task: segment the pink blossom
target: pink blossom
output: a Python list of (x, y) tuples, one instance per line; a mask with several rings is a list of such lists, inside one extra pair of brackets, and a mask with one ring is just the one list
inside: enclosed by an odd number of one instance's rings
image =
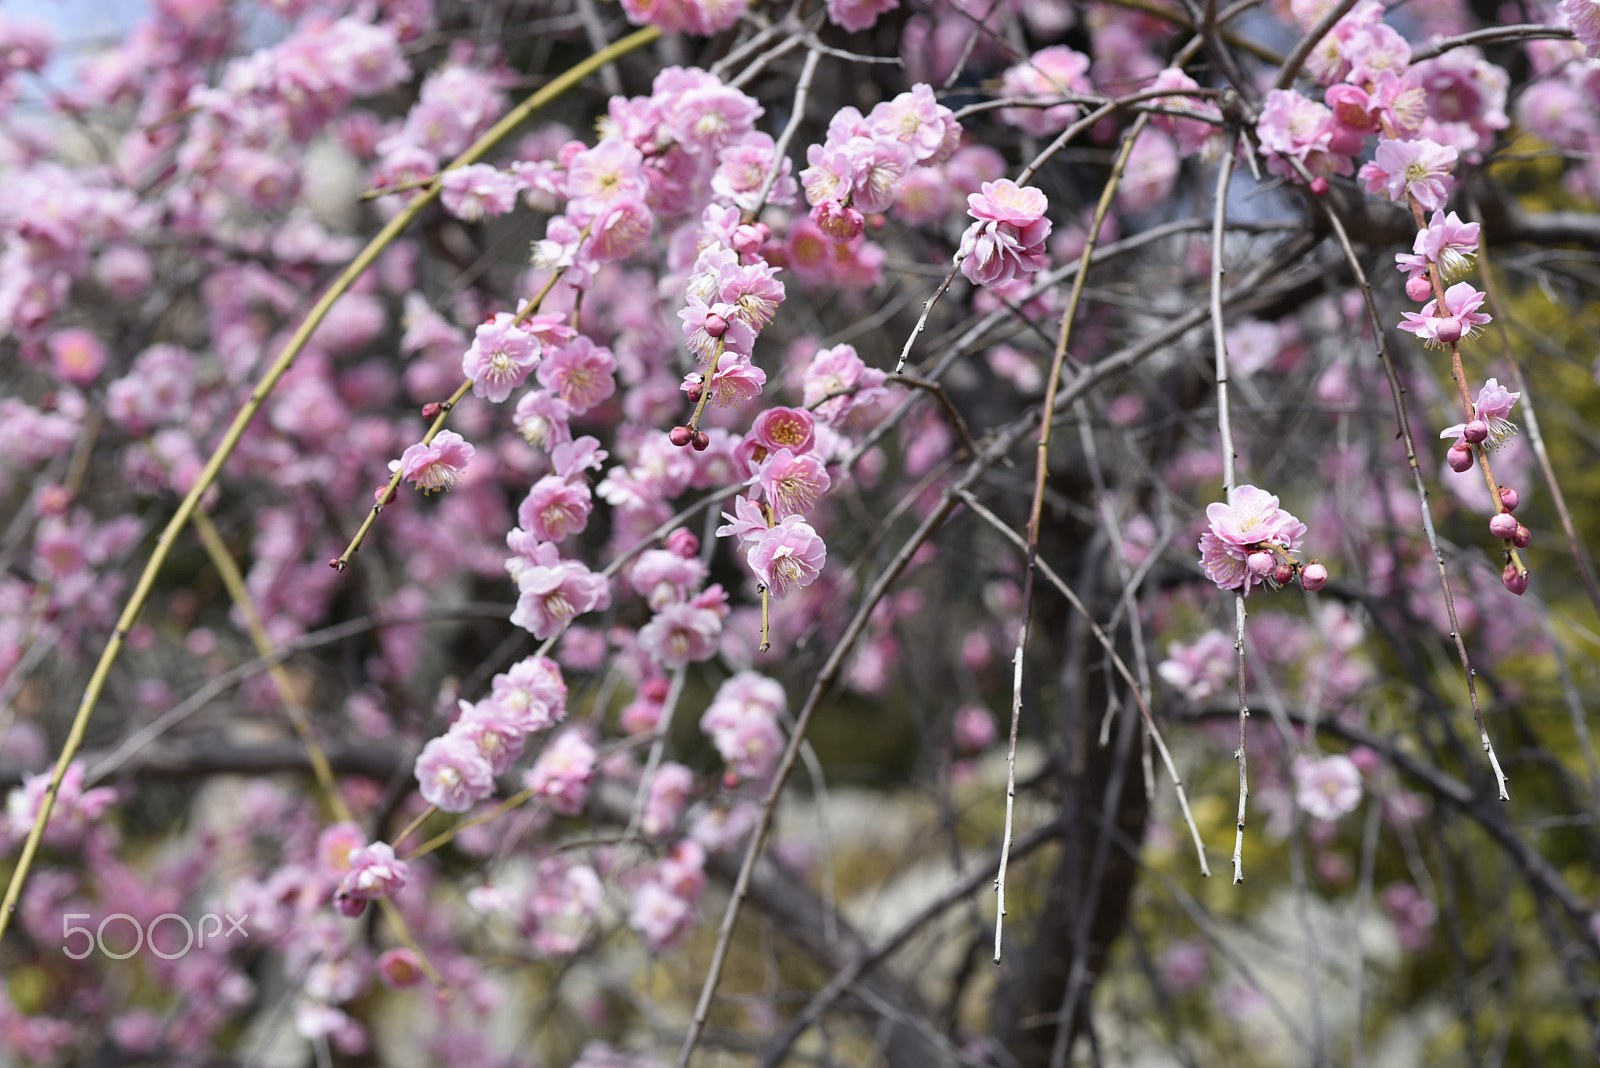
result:
[(559, 815), (574, 816), (581, 813), (597, 757), (596, 750), (579, 730), (568, 728), (550, 741), (532, 768), (525, 774), (524, 785)]
[(709, 388), (711, 395), (710, 403), (717, 407), (735, 407), (760, 395), (766, 382), (766, 373), (750, 361), (749, 357), (743, 354), (724, 352), (707, 387), (704, 382), (704, 376), (698, 372), (692, 372), (686, 376), (682, 389), (687, 392), (697, 389)]
[(559, 542), (571, 534), (580, 533), (586, 528), (593, 506), (591, 490), (582, 481), (570, 481), (552, 474), (542, 478), (532, 486), (518, 509), (518, 525), (543, 542)]
[(519, 589), (518, 603), (510, 621), (528, 630), (541, 640), (554, 635), (577, 616), (609, 606), (610, 596), (606, 579), (578, 561), (562, 561), (554, 545), (546, 543), (534, 550), (528, 565), (519, 567), (516, 576)]
[(474, 744), (463, 738), (446, 734), (429, 741), (417, 758), (415, 771), (423, 798), (445, 812), (464, 812), (494, 792), (493, 772), (489, 763)]
[(643, 172), (644, 157), (633, 144), (615, 137), (608, 137), (592, 148), (578, 153), (566, 165), (566, 194), (571, 200), (570, 207), (581, 218), (591, 218), (619, 202), (644, 200), (649, 187)]
[(542, 347), (539, 341), (526, 330), (514, 324), (514, 316), (508, 313), (500, 313), (476, 328), (474, 339), (463, 358), (462, 371), (473, 383), (473, 393), (496, 403), (505, 401), (513, 390), (524, 382), (529, 374), (540, 362)]
[(522, 187), (521, 181), (516, 177), (487, 164), (473, 164), (445, 171), (440, 178), (441, 200), (447, 210), (458, 217), (470, 222), (478, 222), (486, 216), (506, 214), (513, 210)]
[[(1518, 428), (1508, 418), (1511, 408), (1520, 397), (1520, 392), (1510, 392), (1498, 383), (1497, 378), (1489, 378), (1481, 388), (1474, 406), (1474, 420), (1483, 422), (1487, 428), (1486, 448), (1496, 448), (1506, 443)], [(1468, 424), (1458, 423), (1442, 430), (1439, 438), (1463, 440)]]
[[(1025, 62), (1009, 68), (1003, 76), (1001, 90), (1004, 96), (1047, 101), (1070, 95), (1090, 94), (1094, 91), (1087, 76), (1090, 64), (1088, 57), (1065, 46), (1055, 46), (1038, 51)], [(1045, 108), (1005, 108), (1000, 113), (1001, 120), (1015, 126), (1036, 137), (1046, 137), (1065, 129), (1080, 114), (1080, 106), (1074, 103), (1061, 103)]]
[(953, 719), (952, 738), (957, 752), (967, 754), (980, 752), (994, 743), (998, 735), (993, 716), (987, 708), (969, 704), (957, 710)]
[(1359, 805), (1362, 794), (1361, 773), (1352, 760), (1341, 754), (1330, 755), (1317, 760), (1303, 754), (1294, 759), (1293, 771), (1296, 787), (1296, 804), (1314, 818), (1332, 822), (1353, 811)]
[(652, 610), (657, 611), (669, 604), (688, 600), (692, 592), (704, 582), (707, 574), (706, 566), (693, 556), (687, 557), (665, 549), (652, 549), (641, 554), (630, 571), (630, 581), (636, 591), (645, 597)]
[(1477, 311), (1487, 296), (1467, 282), (1460, 282), (1450, 287), (1445, 294), (1445, 316), (1438, 315), (1438, 300), (1430, 300), (1419, 313), (1404, 312), (1400, 329), (1413, 333), (1429, 345), (1441, 345), (1467, 339), (1474, 335), (1478, 327), (1492, 321), (1488, 314)]
[(898, 7), (901, 0), (827, 0), (828, 20), (850, 32), (858, 32), (871, 28), (882, 14)]
[(792, 514), (769, 530), (752, 538), (747, 553), (747, 562), (759, 582), (768, 589), (775, 599), (781, 599), (792, 591), (810, 585), (821, 571), (826, 559), (825, 543), (799, 514)]
[(417, 443), (407, 448), (398, 464), (398, 468), (405, 479), (411, 481), (424, 493), (452, 489), (460, 482), (468, 462), (475, 452), (474, 447), (453, 431), (443, 429), (430, 444)]
[(786, 708), (786, 697), (781, 684), (754, 671), (742, 671), (724, 681), (700, 720), (700, 730), (710, 736), (732, 772), (742, 778), (762, 779), (770, 772), (783, 748), (783, 735), (776, 721)]
[(1452, 172), (1458, 157), (1457, 150), (1428, 139), (1400, 140), (1380, 138), (1374, 160), (1362, 166), (1359, 175), (1369, 193), (1383, 193), (1396, 202), (1405, 202), (1408, 196), (1413, 197), (1425, 212), (1442, 210), (1454, 183)]
[(1043, 193), (1033, 187), (1020, 188), (1008, 179), (984, 183), (981, 193), (969, 195), (969, 213), (976, 220), (964, 234), (957, 255), (961, 261), (962, 272), (972, 283), (988, 286), (999, 285), (1023, 274), (1032, 274), (1048, 264), (1045, 242), (1051, 232), (1051, 222), (1043, 216), (1048, 205)]
[(1262, 147), (1268, 154), (1268, 169), (1273, 173), (1299, 182), (1299, 174), (1284, 161), (1296, 158), (1314, 177), (1350, 173), (1352, 166), (1349, 157), (1335, 151), (1333, 140), (1335, 129), (1333, 114), (1328, 107), (1307, 98), (1292, 90), (1273, 90), (1269, 92), (1257, 123), (1257, 133)]
[(638, 633), (639, 648), (667, 670), (675, 670), (689, 663), (707, 660), (716, 652), (718, 639), (722, 631), (721, 617), (713, 610), (698, 607), (688, 602), (673, 602), (663, 606)]
[(1251, 553), (1275, 548), (1283, 552), (1293, 552), (1306, 531), (1304, 524), (1278, 506), (1278, 498), (1250, 485), (1236, 487), (1231, 503), (1214, 503), (1208, 506), (1209, 529), (1202, 534), (1199, 545), (1202, 565), (1208, 578), (1225, 590), (1242, 588), (1247, 591), (1264, 580), (1246, 565)]
[(751, 480), (760, 486), (776, 519), (781, 520), (791, 515), (806, 515), (813, 509), (817, 501), (828, 489), (830, 480), (825, 467), (817, 457), (809, 454), (797, 456), (786, 447), (771, 454), (764, 460)]
[(640, 832), (650, 838), (658, 838), (672, 830), (682, 812), (695, 783), (694, 773), (683, 765), (668, 761), (659, 766), (653, 779), (640, 823)]
[(565, 404), (572, 415), (581, 415), (613, 395), (616, 387), (613, 378), (616, 362), (610, 349), (595, 345), (588, 337), (580, 335), (568, 344), (550, 351), (536, 373), (539, 383)]
[(559, 666), (547, 657), (532, 656), (518, 662), (505, 673), (497, 675), (493, 679), (491, 701), (503, 711), (512, 716), (517, 726), (525, 733), (544, 730), (565, 718), (566, 712), (567, 689)]
[(1403, 950), (1415, 953), (1425, 948), (1431, 938), (1431, 930), (1437, 920), (1438, 913), (1435, 905), (1410, 883), (1394, 883), (1385, 888), (1380, 897), (1383, 908), (1395, 925), (1397, 938)]
[(1199, 705), (1227, 689), (1235, 668), (1235, 652), (1232, 639), (1213, 628), (1191, 643), (1172, 642), (1167, 647), (1167, 658), (1156, 667), (1158, 675), (1181, 693), (1189, 702)]
[(513, 421), (518, 431), (530, 445), (548, 450), (572, 439), (568, 422), (572, 413), (566, 402), (548, 390), (526, 392), (519, 401), (513, 415)]
[(652, 951), (663, 950), (689, 929), (694, 919), (694, 913), (691, 904), (678, 897), (655, 882), (646, 882), (634, 889), (632, 909), (629, 918), (629, 926), (638, 931)]
[(1579, 42), (1584, 45), (1588, 58), (1600, 58), (1600, 0), (1562, 0), (1557, 9)]
[(335, 904), (344, 915), (351, 916), (359, 915), (366, 901), (392, 896), (404, 887), (409, 877), (409, 866), (404, 862), (396, 858), (393, 848), (388, 843), (379, 842), (352, 850), (349, 855), (350, 870), (342, 878), (334, 896)]
[[(108, 786), (83, 791), (85, 772), (81, 762), (73, 762), (68, 766), (56, 795), (43, 839), (51, 846), (70, 848), (80, 845), (90, 826), (99, 820), (116, 800), (116, 791)], [(52, 773), (47, 772), (24, 777), (22, 786), (12, 789), (7, 798), (3, 821), (0, 826), (19, 839), (29, 833), (38, 817)]]
[(1438, 266), (1446, 281), (1456, 279), (1470, 270), (1479, 245), (1480, 223), (1462, 223), (1456, 213), (1435, 211), (1427, 227), (1419, 232), (1414, 242), (1413, 253)]
[(492, 701), (475, 704), (462, 700), (458, 702), (460, 715), (447, 733), (473, 745), (489, 763), (494, 775), (504, 774), (522, 753), (526, 735), (520, 716)]
[(47, 343), (51, 355), (53, 372), (59, 381), (82, 386), (92, 384), (105, 368), (107, 360), (106, 348), (91, 331), (79, 327), (53, 333)]
[(522, 922), (524, 932), (530, 936), (536, 951), (544, 957), (565, 957), (576, 953), (593, 933), (595, 919), (604, 901), (604, 889), (597, 873), (587, 865), (569, 863), (559, 857), (549, 857), (540, 861), (536, 871), (533, 889), (527, 899)]
[(887, 381), (887, 372), (866, 366), (852, 345), (842, 344), (831, 348), (818, 350), (805, 370), (803, 385), (803, 404), (812, 410), (818, 420), (836, 427), (847, 425), (858, 415), (873, 411), (889, 395), (883, 384)]

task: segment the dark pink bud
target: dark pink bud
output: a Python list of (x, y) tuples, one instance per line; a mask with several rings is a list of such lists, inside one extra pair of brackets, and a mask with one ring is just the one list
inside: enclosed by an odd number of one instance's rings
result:
[(1277, 564), (1271, 553), (1263, 551), (1259, 551), (1249, 554), (1247, 561), (1247, 566), (1251, 573), (1260, 578), (1265, 578), (1275, 571)]
[(1301, 580), (1304, 589), (1309, 592), (1317, 592), (1324, 588), (1329, 580), (1329, 573), (1326, 567), (1313, 560), (1302, 569)]
[(1506, 589), (1516, 595), (1520, 596), (1524, 594), (1529, 584), (1528, 573), (1524, 570), (1519, 570), (1515, 564), (1507, 564), (1502, 574), (1502, 582)]
[(1295, 570), (1292, 565), (1285, 563), (1278, 563), (1275, 568), (1272, 575), (1272, 581), (1278, 585), (1283, 585), (1293, 580)]
[(1524, 525), (1519, 524), (1512, 536), (1513, 544), (1518, 548), (1526, 548), (1531, 542), (1531, 531)]
[(429, 402), (423, 406), (421, 413), (424, 419), (434, 419), (439, 415), (442, 405), (437, 402)]
[(1419, 303), (1424, 302), (1431, 298), (1433, 294), (1431, 283), (1425, 275), (1418, 275), (1408, 279), (1405, 286), (1406, 293), (1409, 298)]
[(666, 538), (666, 548), (675, 555), (685, 559), (692, 559), (698, 554), (700, 546), (699, 539), (688, 529), (680, 527), (672, 531)]
[(1487, 440), (1489, 433), (1489, 429), (1485, 420), (1475, 419), (1465, 424), (1463, 436), (1467, 442), (1477, 444)]
[(704, 385), (700, 382), (690, 382), (685, 391), (686, 396), (691, 403), (698, 403), (704, 391)]
[(1501, 486), (1499, 490), (1500, 496), (1504, 509), (1509, 512), (1514, 511), (1518, 506), (1520, 502), (1520, 497), (1517, 491), (1513, 488)]
[(366, 907), (365, 899), (354, 898), (340, 892), (336, 892), (333, 899), (333, 903), (342, 916), (354, 918), (360, 916)]
[(1458, 442), (1447, 451), (1447, 462), (1451, 469), (1457, 472), (1464, 472), (1472, 468), (1474, 461), (1471, 450), (1462, 443)]
[(706, 450), (709, 446), (709, 436), (703, 431), (696, 431), (693, 436), (691, 443), (695, 451), (702, 452)]
[(693, 433), (687, 426), (675, 426), (669, 432), (669, 439), (676, 447), (685, 447), (691, 444)]
[(1435, 334), (1439, 341), (1449, 344), (1459, 341), (1462, 336), (1463, 328), (1460, 319), (1455, 317), (1447, 317), (1439, 320), (1435, 330)]
[(721, 338), (726, 333), (728, 326), (726, 319), (719, 314), (713, 312), (706, 315), (704, 326), (707, 335), (713, 338)]
[(1506, 512), (1500, 512), (1491, 518), (1489, 522), (1489, 530), (1496, 538), (1509, 539), (1515, 535), (1518, 524), (1514, 516)]
[(1311, 181), (1309, 188), (1313, 195), (1320, 197), (1325, 196), (1329, 189), (1329, 184), (1325, 177), (1319, 176)]

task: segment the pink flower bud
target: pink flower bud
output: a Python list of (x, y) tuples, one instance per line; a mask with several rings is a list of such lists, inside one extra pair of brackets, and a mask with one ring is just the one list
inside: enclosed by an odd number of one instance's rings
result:
[(690, 445), (693, 437), (693, 432), (686, 426), (679, 425), (672, 428), (669, 432), (669, 439), (673, 445), (681, 448)]
[(437, 402), (429, 402), (423, 406), (421, 413), (424, 419), (433, 419), (437, 417), (441, 409), (442, 405)]
[(1277, 564), (1271, 553), (1259, 551), (1249, 554), (1247, 561), (1247, 565), (1250, 571), (1259, 578), (1265, 578), (1275, 571)]
[(1325, 177), (1319, 176), (1311, 181), (1309, 188), (1313, 195), (1320, 197), (1325, 196), (1329, 189), (1329, 184)]
[(706, 315), (704, 327), (706, 334), (713, 338), (722, 338), (728, 329), (727, 320), (719, 314), (712, 312)]
[(1520, 502), (1520, 497), (1517, 491), (1513, 488), (1501, 486), (1499, 490), (1501, 501), (1505, 511), (1510, 512), (1515, 511)]
[(1458, 442), (1447, 451), (1447, 463), (1453, 471), (1464, 472), (1472, 468), (1474, 461), (1471, 450), (1462, 443)]
[(1531, 531), (1524, 525), (1519, 524), (1512, 536), (1513, 544), (1518, 548), (1526, 548), (1531, 542)]
[(1518, 524), (1514, 516), (1506, 512), (1499, 512), (1489, 520), (1489, 529), (1495, 538), (1508, 539), (1514, 536)]
[(696, 431), (693, 436), (691, 443), (694, 450), (698, 452), (703, 452), (708, 448), (710, 443), (708, 434), (703, 431)]
[(685, 559), (691, 559), (697, 556), (700, 546), (699, 540), (689, 529), (680, 527), (672, 531), (666, 538), (666, 548), (675, 555)]
[(1433, 294), (1431, 283), (1425, 275), (1417, 275), (1407, 280), (1405, 287), (1406, 294), (1411, 299), (1420, 303), (1429, 300)]
[(1461, 321), (1458, 317), (1451, 316), (1440, 319), (1435, 329), (1435, 334), (1439, 341), (1449, 344), (1458, 342), (1462, 336), (1463, 328)]
[(1296, 571), (1292, 565), (1285, 563), (1278, 563), (1275, 568), (1272, 575), (1272, 581), (1278, 585), (1282, 585), (1286, 584), (1292, 580)]
[(420, 960), (415, 952), (407, 948), (397, 947), (386, 951), (377, 958), (376, 971), (385, 985), (395, 989), (401, 989), (414, 986), (421, 982), (424, 976)]
[(1465, 424), (1463, 431), (1463, 436), (1467, 442), (1476, 444), (1484, 441), (1488, 438), (1489, 430), (1487, 423), (1479, 419), (1475, 419)]
[(702, 382), (690, 382), (685, 389), (685, 394), (690, 403), (698, 403), (704, 391), (704, 386)]
[(1318, 562), (1313, 561), (1302, 568), (1301, 579), (1302, 585), (1307, 592), (1317, 592), (1324, 588), (1329, 580), (1329, 573), (1326, 567)]
[(1524, 594), (1529, 584), (1528, 573), (1524, 570), (1520, 570), (1513, 564), (1507, 564), (1502, 574), (1502, 582), (1506, 589), (1512, 593), (1519, 596)]

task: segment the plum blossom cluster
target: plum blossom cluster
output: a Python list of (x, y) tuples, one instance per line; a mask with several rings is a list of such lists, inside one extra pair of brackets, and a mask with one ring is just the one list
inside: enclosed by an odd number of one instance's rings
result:
[(1305, 589), (1314, 592), (1324, 587), (1329, 577), (1326, 567), (1315, 561), (1302, 565), (1293, 555), (1306, 533), (1307, 526), (1279, 506), (1278, 498), (1252, 485), (1238, 486), (1228, 502), (1213, 503), (1207, 507), (1208, 528), (1200, 536), (1201, 565), (1208, 579), (1224, 590), (1237, 590), (1245, 594), (1261, 583), (1275, 589), (1299, 577)]
[(902, 181), (913, 168), (940, 163), (949, 158), (960, 143), (961, 129), (950, 110), (937, 102), (929, 85), (919, 83), (909, 91), (878, 105), (864, 118), (855, 107), (843, 107), (830, 121), (825, 142), (807, 147), (807, 167), (800, 175), (812, 223), (839, 243), (848, 243), (862, 234), (867, 216), (888, 212), (899, 198)]
[[(506, 774), (522, 754), (528, 739), (561, 722), (566, 716), (567, 688), (558, 665), (546, 657), (529, 657), (493, 679), (491, 695), (475, 704), (460, 700), (457, 717), (445, 734), (429, 741), (416, 759), (415, 772), (424, 800), (445, 812), (465, 812), (494, 793), (496, 776)], [(569, 730), (547, 745), (539, 760), (541, 785), (553, 782), (586, 784), (586, 779), (574, 772), (584, 764), (576, 750), (584, 744), (580, 735)], [(546, 792), (562, 806), (558, 811), (569, 810), (575, 788), (568, 785)], [(588, 767), (593, 768), (593, 750), (589, 750)]]

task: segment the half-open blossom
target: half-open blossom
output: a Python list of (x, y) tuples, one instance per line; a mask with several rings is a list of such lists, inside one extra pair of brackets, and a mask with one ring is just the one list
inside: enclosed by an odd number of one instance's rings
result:
[[(1474, 422), (1480, 421), (1486, 425), (1486, 447), (1495, 448), (1503, 444), (1516, 432), (1517, 428), (1508, 418), (1511, 408), (1520, 397), (1520, 392), (1507, 391), (1495, 378), (1488, 378), (1480, 391), (1474, 405)], [(1440, 434), (1441, 439), (1465, 439), (1470, 423), (1459, 423), (1443, 429)]]
[(1473, 336), (1478, 327), (1492, 321), (1490, 316), (1477, 310), (1487, 297), (1466, 281), (1452, 286), (1445, 292), (1445, 314), (1440, 314), (1437, 300), (1430, 300), (1419, 313), (1405, 312), (1399, 328), (1416, 335), (1430, 346), (1453, 343)]
[(1351, 812), (1359, 805), (1362, 795), (1361, 774), (1355, 763), (1347, 756), (1337, 754), (1315, 759), (1303, 754), (1294, 760), (1293, 771), (1296, 787), (1295, 799), (1299, 807), (1314, 818), (1333, 821)]
[(1404, 203), (1408, 195), (1414, 198), (1424, 211), (1442, 210), (1454, 184), (1453, 170), (1458, 160), (1458, 149), (1428, 139), (1398, 140), (1385, 138), (1380, 140), (1373, 160), (1362, 167), (1359, 174), (1370, 194), (1383, 193), (1396, 202)]
[(442, 430), (430, 444), (414, 444), (406, 449), (398, 465), (403, 477), (425, 493), (453, 488), (463, 476), (468, 462), (475, 452), (475, 448), (454, 431)]
[(515, 317), (508, 313), (499, 313), (489, 321), (478, 326), (472, 343), (463, 358), (463, 372), (473, 383), (474, 394), (496, 403), (504, 402), (513, 390), (524, 381), (540, 360), (542, 347), (533, 335), (514, 323)]

